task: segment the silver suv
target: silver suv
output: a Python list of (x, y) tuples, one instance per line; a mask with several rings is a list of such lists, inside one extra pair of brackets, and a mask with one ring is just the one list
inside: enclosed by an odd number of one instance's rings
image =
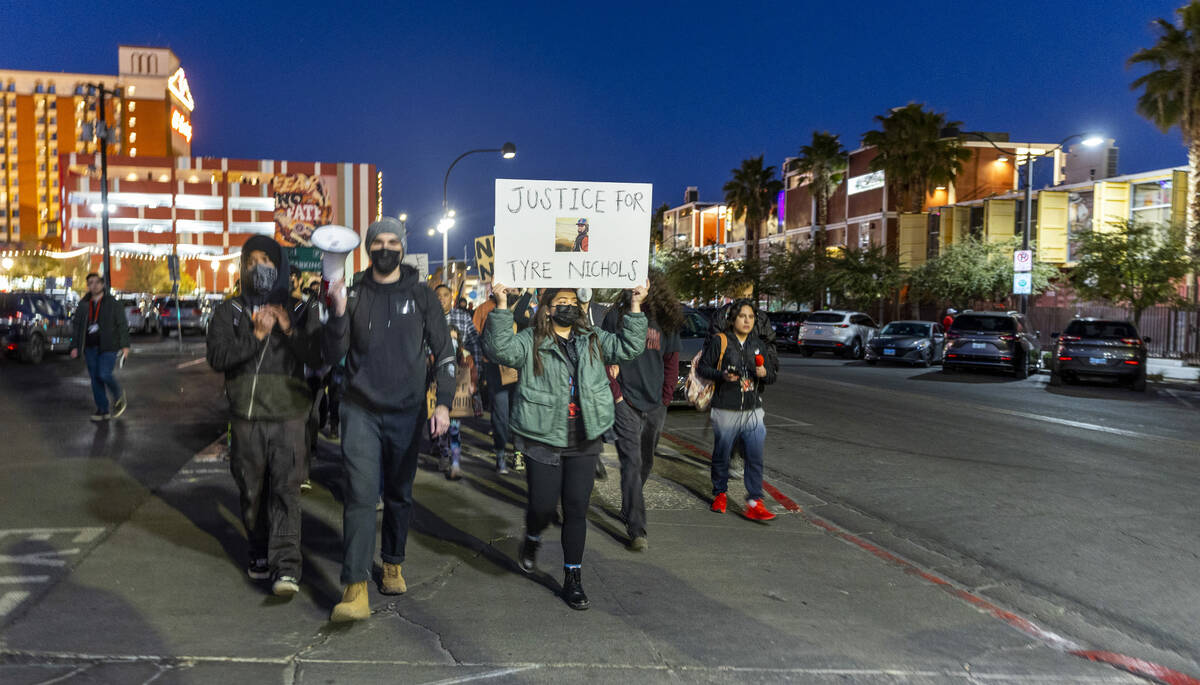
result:
[(798, 337), (800, 350), (805, 357), (810, 357), (815, 352), (820, 351), (831, 352), (837, 355), (854, 359), (862, 358), (867, 343), (877, 335), (878, 329), (876, 323), (866, 313), (840, 310), (824, 310), (811, 313), (801, 325)]

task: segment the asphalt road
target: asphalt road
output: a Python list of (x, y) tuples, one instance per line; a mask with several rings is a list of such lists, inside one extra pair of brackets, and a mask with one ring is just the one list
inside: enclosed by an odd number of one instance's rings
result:
[(371, 594), (373, 618), (354, 627), (331, 626), (324, 621), (339, 596), (340, 514), (337, 447), (323, 442), (314, 460), (314, 491), (304, 498), (302, 593), (289, 602), (279, 602), (244, 577), (245, 536), (237, 516), (237, 497), (219, 448), (227, 414), (219, 377), (204, 365), (202, 340), (190, 337), (181, 357), (172, 342), (140, 337), (120, 377), (129, 389), (130, 411), (107, 425), (87, 422), (91, 398), (82, 364), (58, 356), (35, 368), (0, 359), (0, 683), (469, 682), (1118, 683), (1141, 681), (1121, 670), (1069, 655), (1076, 647), (1121, 653), (1198, 675), (1194, 533), (1197, 468), (1196, 393), (1156, 386), (1145, 396), (1105, 387), (1048, 389), (1041, 378), (1016, 383), (995, 377), (958, 375), (784, 356), (782, 381), (768, 392), (768, 475), (778, 518), (768, 526), (707, 512), (709, 486), (704, 451), (712, 437), (702, 413), (673, 409), (647, 492), (651, 549), (638, 555), (624, 548), (615, 454), (604, 453), (611, 476), (595, 485), (584, 574), (593, 610), (573, 613), (558, 600), (560, 552), (552, 542), (543, 549), (542, 573), (525, 577), (512, 560), (523, 529), (524, 479), (494, 474), (487, 452), (484, 422), (465, 421), (465, 480), (448, 482), (425, 461), (415, 488), (418, 503), (404, 571), (411, 590), (400, 598)]
[[(925, 369), (783, 355), (781, 381), (766, 394), (768, 478), (796, 486), (824, 503), (809, 509), (911, 556), (989, 597), (1024, 610), (1067, 634), (1129, 651), (1196, 673), (1200, 656), (1200, 588), (1195, 581), (1200, 561), (1198, 486), (1200, 482), (1200, 392), (1156, 383), (1145, 394), (1101, 383), (1051, 388), (1044, 374), (1021, 382), (997, 374), (942, 373), (938, 367)], [(683, 409), (672, 414), (671, 429), (699, 444), (711, 444), (703, 416)]]

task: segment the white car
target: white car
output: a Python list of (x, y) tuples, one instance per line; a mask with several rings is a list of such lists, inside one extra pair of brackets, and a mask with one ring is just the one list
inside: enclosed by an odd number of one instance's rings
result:
[(135, 296), (129, 295), (119, 295), (118, 299), (125, 312), (126, 322), (131, 333), (151, 333), (154, 329), (154, 318), (150, 316), (149, 303)]
[(862, 358), (867, 345), (878, 333), (878, 327), (868, 314), (860, 312), (841, 310), (824, 310), (811, 313), (801, 325), (798, 340), (801, 353), (808, 358), (819, 351), (853, 359)]

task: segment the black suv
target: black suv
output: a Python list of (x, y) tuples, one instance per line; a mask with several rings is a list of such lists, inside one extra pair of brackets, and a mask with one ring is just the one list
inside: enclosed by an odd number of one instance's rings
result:
[(39, 364), (48, 351), (65, 352), (69, 350), (72, 332), (70, 318), (60, 302), (48, 294), (29, 292), (0, 293), (0, 345), (7, 356), (18, 356), (25, 363)]
[(800, 326), (806, 319), (809, 312), (791, 311), (777, 311), (766, 314), (776, 334), (776, 348), (782, 350), (800, 350), (799, 337)]
[(1146, 384), (1147, 339), (1141, 338), (1134, 324), (1125, 320), (1074, 319), (1062, 334), (1052, 333), (1057, 343), (1051, 363), (1051, 385), (1058, 385), (1082, 378), (1097, 377), (1129, 382), (1133, 391), (1145, 391)]
[(1041, 355), (1037, 332), (1029, 330), (1023, 316), (1016, 312), (976, 312), (968, 310), (957, 316), (946, 333), (945, 350), (943, 361), (943, 372), (951, 372), (965, 368), (990, 368), (1010, 371), (1019, 379), (1027, 378), (1031, 372), (1036, 373), (1041, 363)]

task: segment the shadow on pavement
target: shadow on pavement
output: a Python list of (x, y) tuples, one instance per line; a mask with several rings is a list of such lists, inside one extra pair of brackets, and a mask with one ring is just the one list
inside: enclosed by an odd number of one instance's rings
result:
[(943, 369), (929, 371), (925, 373), (909, 377), (909, 381), (925, 381), (964, 384), (1004, 384), (1018, 382), (1022, 380), (999, 371), (947, 371)]

